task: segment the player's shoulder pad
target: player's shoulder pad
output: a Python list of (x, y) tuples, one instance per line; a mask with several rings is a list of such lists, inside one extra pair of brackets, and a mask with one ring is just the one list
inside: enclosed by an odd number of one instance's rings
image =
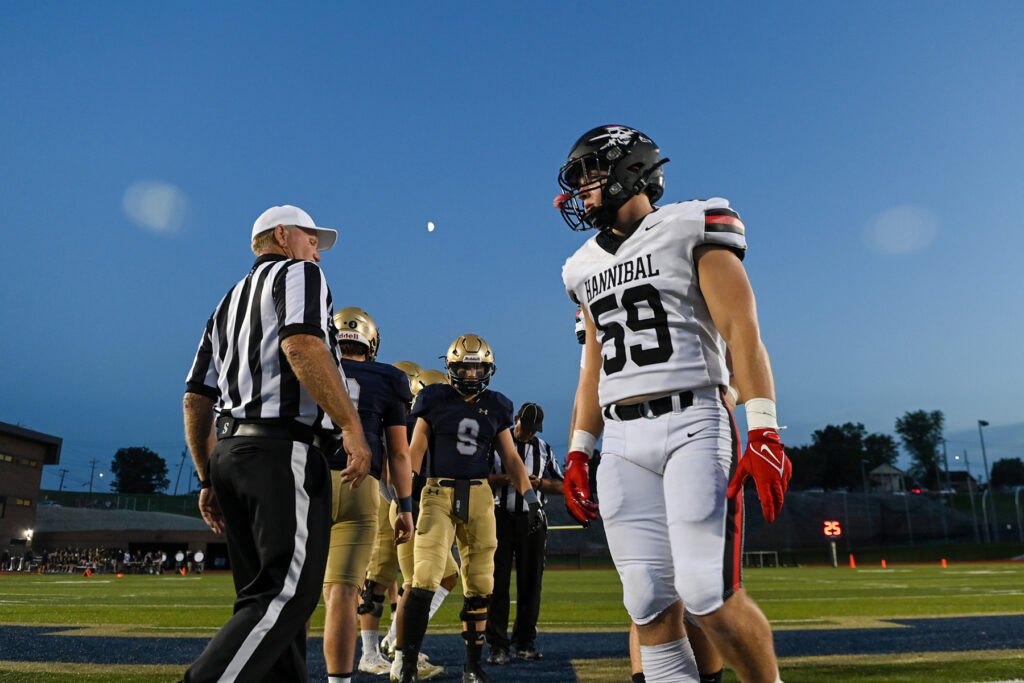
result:
[(511, 400), (502, 393), (498, 391), (488, 390), (487, 393), (494, 402), (503, 409), (507, 409), (509, 412), (513, 410), (514, 406)]
[(481, 398), (485, 398), (502, 417), (504, 421), (513, 422), (514, 406), (510, 399), (500, 392), (492, 390), (487, 390)]
[(383, 377), (391, 390), (403, 401), (408, 402), (412, 400), (412, 396), (409, 387), (408, 379), (403, 371), (389, 364), (376, 361), (371, 361), (366, 363), (377, 373)]
[(704, 213), (705, 217), (705, 232), (730, 232), (740, 235), (745, 235), (745, 227), (738, 213), (730, 207), (727, 199), (716, 197), (705, 201)]
[(432, 406), (445, 398), (445, 389), (451, 389), (450, 385), (440, 383), (423, 387), (417, 394), (410, 413), (412, 415), (421, 416), (430, 410)]
[(566, 260), (562, 268), (562, 279), (569, 297), (576, 305), (580, 304), (574, 293), (574, 287), (578, 285), (580, 277), (578, 273), (581, 264), (588, 261), (603, 260), (608, 259), (608, 254), (597, 243), (598, 234), (594, 234), (570, 256)]

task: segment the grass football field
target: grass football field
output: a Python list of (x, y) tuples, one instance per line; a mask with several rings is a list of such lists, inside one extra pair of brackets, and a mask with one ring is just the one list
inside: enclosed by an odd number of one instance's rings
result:
[[(1024, 563), (1001, 563), (842, 568), (811, 567), (746, 570), (745, 584), (774, 626), (784, 681), (791, 683), (816, 681), (915, 682), (1007, 681), (1024, 679), (1024, 627), (1024, 567)], [(208, 639), (230, 615), (233, 591), (230, 575), (96, 576), (1, 574), (0, 579), (0, 681), (108, 682), (123, 681), (177, 681), (184, 669), (178, 658), (162, 658), (157, 643), (174, 645), (176, 639)], [(582, 681), (629, 681), (626, 638), (628, 622), (616, 573), (610, 569), (546, 571), (538, 648), (549, 652), (546, 661), (490, 671), (496, 681), (539, 680), (526, 666), (539, 673), (559, 665)], [(82, 657), (67, 656), (85, 636), (114, 648), (150, 641), (155, 647), (129, 651), (115, 663), (82, 661)], [(443, 634), (459, 650), (457, 615), (462, 601), (457, 588), (431, 623), (431, 634)], [(311, 637), (322, 634), (323, 606), (313, 616)], [(612, 658), (595, 646), (598, 639), (621, 649)], [(356, 673), (355, 681), (383, 681), (387, 678)], [(906, 640), (907, 629), (932, 636)], [(45, 636), (48, 649), (41, 654), (36, 646)], [(737, 681), (727, 669), (726, 680)]]

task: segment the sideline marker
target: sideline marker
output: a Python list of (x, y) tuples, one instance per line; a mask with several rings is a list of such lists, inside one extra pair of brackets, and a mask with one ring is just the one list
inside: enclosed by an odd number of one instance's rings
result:
[(849, 556), (849, 564), (850, 568), (856, 568), (856, 564), (855, 562), (854, 555), (851, 553)]
[(887, 560), (883, 559), (881, 561), (881, 566), (882, 568), (886, 568), (887, 566), (886, 561)]
[(941, 563), (942, 568), (947, 568), (947, 562), (946, 558), (942, 558)]

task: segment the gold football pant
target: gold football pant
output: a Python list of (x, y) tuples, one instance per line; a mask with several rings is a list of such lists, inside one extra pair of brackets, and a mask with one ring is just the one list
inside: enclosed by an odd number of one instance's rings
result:
[(377, 526), (378, 483), (374, 477), (368, 475), (358, 488), (352, 489), (350, 484), (342, 484), (340, 471), (332, 470), (332, 523), (329, 555), (324, 580), (325, 584), (341, 583), (361, 588), (373, 548)]
[(367, 579), (376, 583), (388, 586), (396, 579), (398, 568), (398, 551), (394, 538), (393, 524), (390, 518), (390, 502), (382, 496), (378, 496), (376, 540), (369, 561), (367, 572)]
[(462, 564), (464, 597), (489, 596), (493, 589), (494, 552), (497, 546), (493, 494), (485, 479), (474, 479), (469, 490), (468, 522), (464, 522), (453, 514), (454, 480), (445, 478), (429, 478), (421, 496), (414, 562), (412, 587), (435, 592), (445, 574), (445, 555), (449, 554), (453, 540), (457, 542)]
[[(403, 583), (412, 584), (414, 572), (414, 556), (417, 538), (418, 534), (414, 533), (409, 541), (397, 547), (397, 555), (399, 567), (403, 576)], [(451, 542), (449, 544), (443, 572), (441, 578), (458, 574), (459, 567), (451, 550)], [(392, 528), (397, 517), (397, 502), (391, 502), (389, 512), (389, 518)]]

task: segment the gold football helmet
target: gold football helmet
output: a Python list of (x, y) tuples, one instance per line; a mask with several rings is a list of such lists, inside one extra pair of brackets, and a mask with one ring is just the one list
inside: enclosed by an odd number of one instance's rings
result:
[(344, 341), (354, 342), (366, 346), (368, 360), (375, 362), (380, 342), (380, 335), (375, 321), (363, 310), (353, 307), (340, 309), (334, 316), (334, 322), (339, 332), (338, 337), (339, 341)]
[(496, 371), (493, 351), (485, 340), (474, 334), (461, 335), (450, 345), (445, 358), (445, 366), (450, 384), (464, 396), (472, 396), (483, 391)]
[(427, 386), (440, 383), (449, 384), (448, 376), (443, 372), (436, 370), (423, 370), (417, 376), (414, 381), (416, 386), (413, 390), (414, 397), (418, 394), (421, 389)]
[(420, 386), (417, 380), (417, 376), (424, 370), (417, 364), (410, 361), (400, 361), (393, 364), (393, 365), (404, 372), (407, 378), (411, 392), (414, 397), (418, 392)]

